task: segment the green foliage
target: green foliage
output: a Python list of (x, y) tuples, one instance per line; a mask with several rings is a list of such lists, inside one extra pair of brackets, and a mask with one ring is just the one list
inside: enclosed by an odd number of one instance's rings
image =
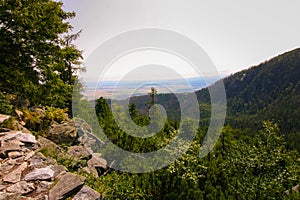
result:
[(76, 37), (72, 35), (68, 35), (68, 31), (72, 28), (70, 24), (65, 21), (75, 16), (74, 12), (65, 12), (62, 8), (62, 3), (50, 0), (0, 0), (0, 46), (1, 50), (0, 57), (0, 89), (1, 93), (8, 95), (15, 95), (22, 99), (28, 99), (31, 105), (39, 105), (39, 104), (64, 108), (67, 107), (71, 110), (71, 101), (73, 89), (73, 84), (76, 77), (75, 73), (82, 69), (78, 64), (81, 57), (81, 53), (71, 42)]
[(44, 134), (46, 130), (53, 122), (60, 123), (64, 122), (69, 120), (68, 115), (67, 113), (68, 109), (63, 109), (51, 107), (46, 106), (44, 109), (40, 108), (36, 108), (32, 110), (27, 109), (23, 109), (24, 117), (23, 115), (23, 120), (26, 124), (25, 123), (25, 127), (32, 131), (41, 135), (45, 135)]
[[(299, 154), (294, 151), (290, 151), (286, 149), (286, 144), (277, 124), (266, 121), (260, 126), (262, 127), (260, 131), (234, 129), (229, 126), (225, 126), (222, 131), (220, 138), (212, 152), (206, 157), (202, 159), (199, 158), (199, 149), (201, 152), (201, 143), (206, 133), (207, 128), (203, 127), (197, 131), (196, 139), (192, 144), (187, 152), (179, 159), (175, 161), (165, 168), (150, 173), (136, 174), (114, 171), (104, 176), (97, 178), (89, 177), (87, 183), (96, 190), (103, 194), (105, 199), (298, 199), (300, 194), (292, 193), (288, 196), (284, 192), (299, 184), (300, 176), (300, 165)], [(181, 130), (176, 131), (171, 125), (160, 132), (160, 136), (147, 138), (147, 141), (142, 141), (128, 136), (114, 123), (112, 114), (107, 103), (103, 98), (97, 101), (96, 109), (100, 123), (105, 133), (114, 143), (127, 150), (139, 152), (152, 151), (168, 143), (176, 134), (180, 134)], [(131, 104), (128, 109), (134, 122), (139, 123), (139, 113), (135, 105)], [(184, 130), (194, 129), (190, 126), (188, 119), (183, 126)], [(122, 112), (116, 116), (122, 117)], [(155, 145), (155, 149), (150, 146)]]
[(12, 106), (10, 101), (7, 95), (3, 94), (0, 90), (0, 113), (7, 114), (11, 114), (13, 106)]

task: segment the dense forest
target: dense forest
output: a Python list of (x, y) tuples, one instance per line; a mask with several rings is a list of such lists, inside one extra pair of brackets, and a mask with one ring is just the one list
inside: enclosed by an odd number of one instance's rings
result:
[[(68, 169), (86, 177), (86, 183), (101, 194), (104, 199), (266, 199), (300, 199), (299, 187), (300, 181), (300, 129), (298, 120), (300, 116), (299, 104), (300, 86), (300, 49), (296, 49), (276, 57), (261, 64), (242, 71), (223, 79), (226, 91), (228, 107), (226, 121), (214, 149), (204, 158), (199, 158), (199, 152), (210, 122), (210, 100), (208, 87), (196, 92), (200, 109), (200, 120), (195, 124), (180, 120), (180, 106), (175, 94), (161, 94), (153, 88), (149, 95), (130, 98), (130, 105), (122, 105), (130, 114), (131, 120), (137, 125), (145, 127), (150, 123), (149, 110), (156, 104), (160, 104), (166, 109), (167, 117), (158, 133), (150, 137), (140, 138), (130, 135), (116, 124), (109, 99), (100, 98), (93, 102), (81, 100), (81, 84), (74, 86), (79, 72), (84, 70), (80, 63), (83, 54), (73, 43), (80, 33), (72, 33), (72, 27), (68, 21), (76, 15), (72, 12), (64, 12), (62, 3), (50, 0), (2, 0), (0, 8), (0, 113), (11, 114), (17, 109), (29, 114), (32, 108), (47, 107), (47, 121), (41, 122), (30, 116), (25, 126), (36, 135), (43, 135), (43, 131), (54, 121), (55, 112), (66, 113), (71, 117), (79, 117), (72, 114), (72, 97), (76, 99), (87, 114), (91, 112), (96, 114), (96, 119), (108, 140), (117, 146), (128, 151), (141, 154), (155, 151), (162, 148), (184, 132), (183, 126), (195, 133), (195, 138), (189, 148), (179, 158), (168, 165), (155, 171), (143, 173), (132, 173), (115, 169), (118, 165), (126, 163), (126, 159), (115, 162), (114, 157), (109, 150), (103, 152), (101, 144), (93, 149), (102, 153), (110, 169), (104, 174), (98, 177), (82, 172), (81, 165)], [(125, 115), (117, 112), (117, 117), (126, 123)], [(98, 130), (90, 123), (96, 136)], [(180, 142), (185, 143), (184, 137)]]

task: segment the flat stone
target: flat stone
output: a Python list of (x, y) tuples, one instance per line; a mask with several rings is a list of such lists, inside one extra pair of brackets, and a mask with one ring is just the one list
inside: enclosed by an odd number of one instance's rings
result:
[(41, 180), (45, 180), (53, 178), (54, 174), (54, 172), (51, 168), (51, 166), (48, 166), (44, 168), (36, 168), (31, 172), (25, 175), (24, 180), (29, 181)]
[(23, 163), (11, 172), (10, 173), (5, 175), (3, 179), (4, 182), (15, 183), (20, 181), (22, 173), (27, 167), (27, 162), (25, 162)]
[(8, 192), (20, 194), (27, 194), (33, 191), (34, 189), (35, 191), (34, 183), (28, 183), (25, 181), (21, 181), (19, 182), (18, 182), (11, 186), (6, 189)]
[(70, 196), (74, 193), (78, 191), (83, 186), (85, 179), (84, 177), (70, 173), (66, 173), (61, 177), (57, 183), (49, 192), (49, 200), (57, 200), (64, 199)]
[(91, 188), (87, 186), (83, 186), (79, 192), (74, 196), (73, 200), (99, 200), (100, 198), (100, 194)]
[(0, 157), (2, 158), (6, 158), (8, 157), (8, 153), (12, 151), (21, 151), (21, 147), (20, 146), (16, 144), (13, 144), (9, 145), (5, 143), (7, 142), (2, 142), (1, 141), (2, 145), (0, 148)]
[(37, 139), (36, 141), (35, 136), (29, 133), (25, 133), (18, 131), (13, 131), (9, 132), (5, 132), (5, 135), (0, 138), (1, 141), (13, 140), (14, 139), (18, 140), (25, 143), (33, 143), (33, 144), (37, 143)]

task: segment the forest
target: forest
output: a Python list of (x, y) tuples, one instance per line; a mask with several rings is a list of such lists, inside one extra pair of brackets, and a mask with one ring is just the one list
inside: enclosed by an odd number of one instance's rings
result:
[[(94, 113), (99, 126), (110, 142), (122, 149), (139, 154), (157, 151), (168, 144), (184, 132), (183, 126), (195, 134), (195, 138), (187, 150), (177, 159), (166, 166), (151, 172), (133, 173), (115, 169), (122, 164), (126, 164), (126, 159), (116, 162), (110, 150), (103, 151), (100, 146), (96, 146), (106, 160), (110, 170), (102, 176), (97, 177), (84, 173), (81, 169), (69, 168), (73, 172), (85, 176), (87, 184), (102, 195), (103, 199), (270, 199), (300, 199), (299, 187), (300, 181), (300, 128), (298, 120), (300, 116), (299, 100), (300, 90), (300, 49), (293, 50), (227, 77), (222, 80), (225, 86), (227, 99), (227, 112), (226, 119), (219, 138), (212, 151), (204, 158), (199, 158), (199, 152), (210, 123), (211, 113), (209, 90), (205, 88), (196, 92), (200, 110), (200, 120), (192, 124), (193, 119), (180, 120), (180, 106), (175, 94), (162, 94), (154, 88), (145, 96), (131, 97), (130, 104), (116, 109), (117, 117), (127, 126), (126, 119), (122, 112), (117, 111), (124, 109), (130, 113), (130, 120), (137, 125), (145, 127), (150, 123), (149, 109), (158, 103), (165, 108), (167, 115), (166, 121), (158, 121), (156, 125), (164, 127), (151, 137), (143, 138), (132, 136), (119, 127), (113, 114), (111, 100), (100, 97), (93, 103), (82, 98), (83, 83), (75, 84), (79, 73), (85, 70), (82, 64), (82, 53), (74, 44), (75, 39), (80, 36), (80, 32), (74, 34), (69, 20), (76, 16), (74, 12), (65, 12), (61, 2), (49, 0), (0, 0), (0, 113), (10, 115), (17, 109), (27, 112), (32, 108), (47, 107), (49, 111), (49, 116), (55, 116), (55, 111), (64, 112), (71, 118), (79, 117), (74, 114), (74, 98), (81, 106), (75, 108), (87, 108), (83, 111), (91, 118), (90, 112)], [(27, 128), (37, 135), (42, 135), (46, 127), (38, 128), (26, 124)], [(184, 146), (186, 141), (183, 137), (179, 142)], [(96, 136), (97, 128), (90, 124)], [(44, 123), (44, 127), (51, 124), (51, 120)]]

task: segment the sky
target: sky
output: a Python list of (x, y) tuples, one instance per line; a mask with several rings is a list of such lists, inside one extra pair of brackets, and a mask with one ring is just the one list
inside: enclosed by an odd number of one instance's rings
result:
[[(298, 47), (300, 47), (300, 11), (300, 0), (292, 0), (286, 1), (280, 0), (254, 0), (250, 1), (236, 0), (228, 0), (224, 1), (216, 0), (190, 0), (186, 1), (180, 0), (69, 0), (63, 0), (64, 4), (64, 9), (68, 11), (75, 11), (77, 15), (71, 22), (74, 28), (74, 32), (82, 29), (81, 35), (75, 43), (79, 49), (83, 50), (83, 55), (85, 59), (99, 46), (111, 38), (127, 31), (144, 28), (157, 28), (171, 30), (186, 36), (197, 43), (207, 54), (213, 62), (221, 76), (228, 75), (241, 70), (258, 64), (275, 56)], [(164, 63), (164, 60), (169, 60), (168, 64), (177, 69), (186, 77), (191, 77), (195, 75), (191, 67), (162, 53), (156, 56), (158, 62)], [(123, 58), (123, 63), (118, 60), (111, 69), (106, 72), (105, 79), (114, 79), (119, 77), (130, 71), (129, 63)], [(136, 55), (129, 55), (128, 59), (146, 59), (146, 55), (143, 57), (141, 52)], [(152, 60), (150, 52), (149, 56)]]

